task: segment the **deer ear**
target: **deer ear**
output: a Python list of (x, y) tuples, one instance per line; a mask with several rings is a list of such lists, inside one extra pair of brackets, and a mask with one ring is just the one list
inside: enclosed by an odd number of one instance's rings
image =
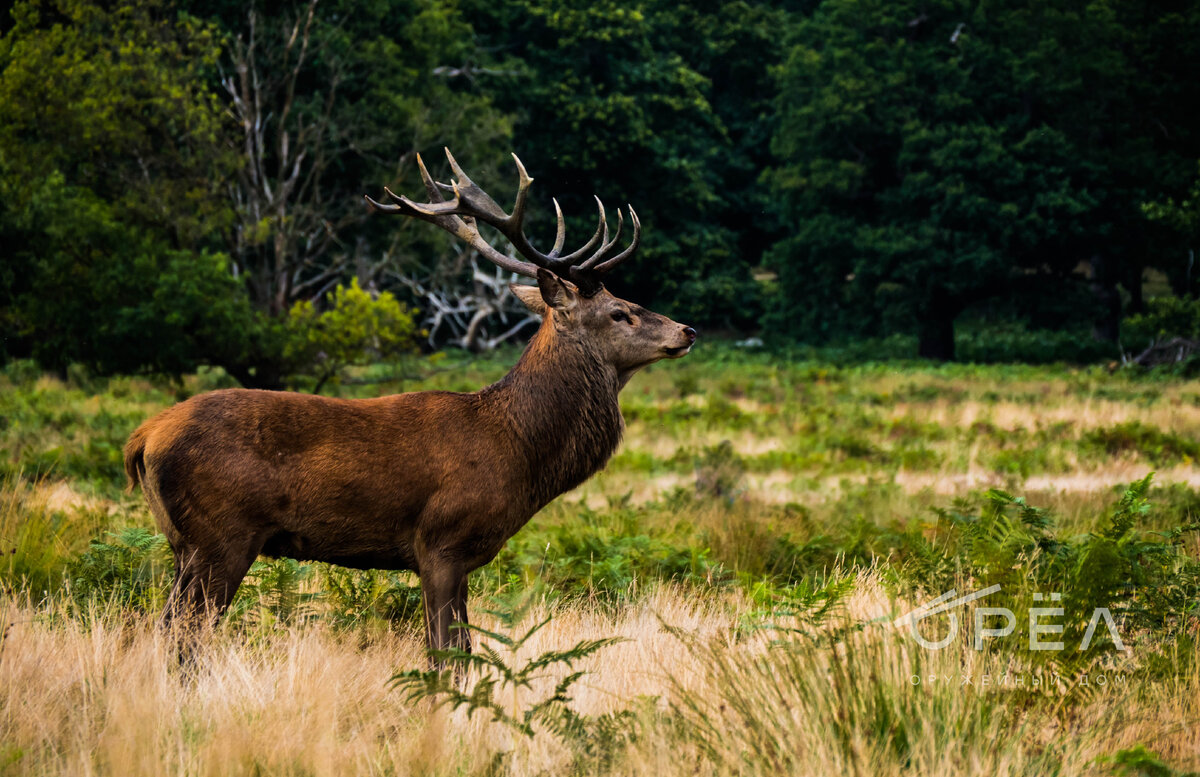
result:
[(567, 283), (553, 273), (540, 267), (537, 274), (539, 290), (544, 303), (549, 307), (561, 310), (569, 309), (575, 305), (579, 297), (578, 293), (572, 284)]
[(547, 309), (546, 305), (542, 298), (542, 294), (537, 286), (512, 283), (508, 286), (516, 297), (532, 312), (537, 315), (545, 316)]

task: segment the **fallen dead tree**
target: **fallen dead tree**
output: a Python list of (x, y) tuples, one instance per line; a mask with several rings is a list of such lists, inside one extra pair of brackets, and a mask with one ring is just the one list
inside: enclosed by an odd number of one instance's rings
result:
[(461, 251), (457, 261), (430, 268), (418, 267), (394, 274), (394, 279), (410, 290), (424, 314), (422, 326), (427, 332), (427, 341), (431, 347), (454, 346), (475, 352), (491, 350), (538, 325), (541, 318), (530, 313), (510, 289), (510, 284), (518, 281), (520, 276), (494, 265), (481, 266), (477, 250)]
[(1167, 340), (1156, 341), (1138, 355), (1132, 356), (1126, 353), (1122, 352), (1122, 362), (1127, 365), (1134, 364), (1146, 367), (1180, 363), (1188, 360), (1200, 350), (1200, 340), (1193, 340), (1181, 337), (1175, 337)]

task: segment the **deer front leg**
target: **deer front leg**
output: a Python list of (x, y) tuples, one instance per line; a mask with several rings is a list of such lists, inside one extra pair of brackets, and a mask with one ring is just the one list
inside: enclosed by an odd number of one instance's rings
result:
[[(451, 623), (465, 621), (465, 573), (456, 565), (440, 560), (421, 565), (420, 575), (425, 616), (427, 644), (431, 650), (444, 650), (453, 646), (459, 646), (457, 635), (452, 636)], [(444, 662), (434, 661), (439, 666)]]
[(452, 635), (453, 645), (469, 653), (472, 647), (470, 632), (466, 627), (468, 623), (467, 605), (468, 593), (468, 574), (463, 572), (458, 585), (453, 610), (455, 622), (462, 624), (462, 627), (454, 630)]

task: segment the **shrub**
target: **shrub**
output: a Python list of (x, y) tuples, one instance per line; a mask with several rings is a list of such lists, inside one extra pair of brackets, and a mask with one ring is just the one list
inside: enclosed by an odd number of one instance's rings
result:
[(1095, 340), (1089, 333), (1080, 331), (1030, 330), (1021, 325), (992, 325), (985, 328), (961, 328), (955, 335), (956, 356), (959, 361), (981, 363), (1004, 363), (1049, 364), (1061, 362), (1080, 364), (1093, 363), (1118, 357), (1118, 350), (1113, 344)]
[(1110, 427), (1090, 430), (1081, 437), (1081, 447), (1092, 452), (1110, 455), (1133, 453), (1147, 460), (1156, 466), (1166, 466), (1180, 461), (1189, 462), (1200, 456), (1200, 443), (1173, 433), (1165, 432), (1137, 421), (1130, 421)]
[(262, 624), (277, 622), (288, 624), (309, 613), (318, 594), (311, 591), (305, 591), (302, 586), (312, 575), (314, 565), (301, 563), (291, 558), (256, 560), (250, 568), (230, 607), (231, 619), (244, 619)]
[(1156, 342), (1161, 342), (1176, 337), (1194, 340), (1200, 339), (1200, 300), (1171, 297), (1157, 297), (1146, 301), (1145, 312), (1125, 318), (1122, 327), (1122, 343), (1131, 350), (1137, 352)]
[[(1052, 514), (1004, 491), (989, 490), (977, 512), (960, 503), (953, 508), (935, 510), (944, 521), (941, 534), (930, 541), (923, 562), (902, 567), (901, 574), (918, 587), (930, 592), (954, 588), (956, 579), (968, 578), (977, 589), (1001, 583), (996, 599), (1028, 604), (1033, 593), (1061, 592), (1065, 618), (1063, 641), (1077, 647), (1096, 608), (1107, 608), (1129, 634), (1146, 628), (1167, 637), (1189, 628), (1200, 611), (1200, 563), (1188, 556), (1183, 547), (1183, 535), (1200, 529), (1200, 523), (1179, 526), (1162, 533), (1139, 530), (1152, 508), (1148, 497), (1152, 474), (1126, 488), (1099, 531), (1076, 537), (1062, 537), (1054, 531)], [(1106, 634), (1101, 628), (1092, 647), (1102, 646)]]
[(400, 574), (374, 570), (357, 570), (322, 564), (320, 577), (325, 589), (325, 599), (329, 607), (328, 615), (336, 626), (346, 628), (359, 626), (373, 619), (392, 624), (419, 624), (422, 618), (422, 600), (419, 586), (409, 584), (402, 579)]
[[(545, 586), (548, 594), (566, 597), (582, 597), (611, 608), (635, 598), (639, 591), (658, 581), (670, 581), (707, 588), (728, 578), (721, 566), (712, 559), (712, 551), (689, 526), (680, 525), (678, 531), (648, 533), (644, 527), (648, 514), (671, 509), (661, 503), (632, 508), (625, 500), (616, 500), (604, 514), (581, 505), (562, 524), (526, 527), (507, 543), (494, 562), (475, 573), (474, 588), (496, 590), (507, 585), (524, 588), (533, 583)], [(685, 491), (684, 499), (695, 499)]]
[(340, 285), (329, 295), (327, 309), (319, 313), (310, 301), (297, 302), (290, 311), (287, 325), (288, 339), (284, 352), (295, 373), (311, 377), (315, 382), (312, 393), (319, 393), (329, 380), (336, 380), (347, 366), (365, 364), (374, 359), (388, 359), (415, 352), (418, 331), (411, 310), (401, 303), (388, 291), (375, 296), (361, 288), (356, 278), (349, 287)]

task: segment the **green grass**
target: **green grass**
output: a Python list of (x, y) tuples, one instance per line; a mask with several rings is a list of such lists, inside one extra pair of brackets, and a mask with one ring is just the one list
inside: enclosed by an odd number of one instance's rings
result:
[[(945, 688), (917, 695), (878, 672), (902, 672), (900, 652), (875, 640), (879, 622), (847, 618), (865, 575), (893, 609), (946, 591), (1003, 586), (989, 603), (1027, 611), (1035, 593), (1063, 592), (1064, 640), (1075, 647), (1094, 608), (1109, 607), (1134, 650), (1133, 674), (1162, 693), (1192, 674), (1200, 615), (1200, 494), (1189, 473), (1200, 450), (1200, 391), (1181, 379), (1065, 367), (794, 362), (721, 345), (637, 376), (622, 396), (627, 440), (604, 473), (541, 511), (471, 583), (473, 602), (508, 601), (531, 592), (550, 613), (603, 612), (618, 622), (668, 588), (729, 618), (725, 640), (754, 642), (767, 630), (783, 646), (752, 661), (681, 633), (721, 694), (690, 697), (663, 686), (664, 703), (626, 700), (621, 714), (580, 716), (552, 698), (532, 718), (512, 718), (523, 736), (547, 729), (571, 755), (565, 768), (580, 774), (615, 769), (672, 731), (672, 745), (744, 774), (803, 768), (793, 749), (819, 733), (777, 729), (783, 697), (801, 699), (809, 713), (831, 716), (819, 737), (834, 737), (828, 756), (861, 771), (865, 752), (882, 764), (930, 763), (929, 743), (963, 738), (969, 751), (995, 736), (1016, 737), (1012, 754), (1033, 771), (1054, 770), (1054, 747), (1062, 747), (1096, 696), (1009, 690), (966, 700)], [(170, 559), (139, 494), (125, 494), (119, 449), (140, 420), (181, 398), (229, 383), (219, 372), (190, 377), (178, 383), (140, 378), (55, 380), (12, 364), (0, 378), (0, 585), (7, 602), (29, 601), (53, 622), (103, 630), (111, 619), (154, 618), (170, 581)], [(282, 559), (256, 562), (229, 615), (227, 628), (253, 645), (269, 646), (281, 629), (329, 629), (358, 650), (420, 629), (420, 594), (413, 574), (349, 570)], [(424, 376), (396, 381), (386, 365), (362, 370), (337, 390), (348, 396), (370, 396), (404, 388), (474, 389), (501, 376), (516, 356), (510, 352), (463, 364), (430, 364)], [(990, 644), (983, 661), (1070, 675), (1119, 664), (1104, 638), (1083, 654), (1029, 655), (1025, 627)], [(1111, 751), (1094, 767), (1120, 773), (1158, 767), (1160, 755), (1140, 745)], [(489, 697), (469, 701), (434, 676), (416, 673), (429, 695), (515, 715)], [(966, 653), (919, 659), (942, 671), (977, 658)], [(1025, 728), (1034, 719), (1058, 721), (1061, 741)], [(518, 771), (517, 762), (502, 754), (495, 768)]]

